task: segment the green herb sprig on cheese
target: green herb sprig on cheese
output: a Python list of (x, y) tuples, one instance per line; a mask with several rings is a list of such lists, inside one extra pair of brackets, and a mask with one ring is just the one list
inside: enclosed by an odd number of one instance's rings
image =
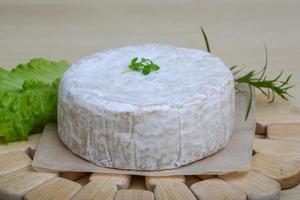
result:
[(157, 71), (161, 68), (158, 65), (153, 63), (150, 59), (142, 58), (141, 57), (141, 61), (138, 61), (138, 57), (136, 57), (132, 59), (129, 65), (129, 71), (136, 71), (140, 72), (145, 75), (151, 74), (149, 73), (152, 71)]

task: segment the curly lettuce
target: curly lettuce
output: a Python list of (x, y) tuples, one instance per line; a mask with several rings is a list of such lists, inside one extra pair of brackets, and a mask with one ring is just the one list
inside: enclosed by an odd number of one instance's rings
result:
[(51, 61), (41, 58), (31, 59), (27, 64), (19, 65), (10, 71), (0, 68), (0, 138), (1, 142), (8, 142), (27, 139), (28, 135), (37, 131), (47, 123), (56, 121), (57, 105), (57, 94), (59, 82), (59, 79), (64, 71), (68, 68), (69, 64), (64, 61), (57, 62)]

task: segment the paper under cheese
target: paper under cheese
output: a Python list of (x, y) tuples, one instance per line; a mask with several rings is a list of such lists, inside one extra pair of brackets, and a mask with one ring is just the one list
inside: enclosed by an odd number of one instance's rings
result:
[[(63, 76), (60, 85), (58, 103), (58, 129), (59, 135), (65, 145), (71, 149), (74, 153), (100, 166), (123, 169), (142, 170), (159, 170), (176, 168), (198, 160), (216, 152), (225, 146), (231, 137), (234, 121), (234, 82), (232, 74), (218, 57), (199, 50), (180, 48), (168, 45), (156, 44), (146, 44), (148, 45), (130, 46), (101, 52), (75, 62)], [(138, 72), (122, 73), (128, 69), (128, 65), (133, 57), (146, 57), (161, 67), (159, 71), (152, 72), (146, 76)]]

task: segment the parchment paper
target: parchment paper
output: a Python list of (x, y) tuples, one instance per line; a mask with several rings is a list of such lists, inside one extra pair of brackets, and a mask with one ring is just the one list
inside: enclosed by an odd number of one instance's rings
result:
[(228, 145), (223, 149), (208, 157), (185, 166), (170, 170), (152, 171), (141, 171), (123, 170), (107, 168), (98, 166), (74, 154), (62, 143), (57, 134), (57, 129), (55, 124), (50, 124), (46, 126), (42, 136), (32, 163), (34, 168), (39, 171), (66, 171), (89, 172), (124, 174), (151, 176), (187, 175), (208, 174), (220, 174), (238, 171), (246, 171), (251, 168), (252, 146), (255, 129), (255, 98), (253, 98), (251, 111), (247, 121), (245, 121), (246, 110), (249, 102), (249, 93), (246, 92), (236, 94), (236, 99), (235, 126), (233, 135)]

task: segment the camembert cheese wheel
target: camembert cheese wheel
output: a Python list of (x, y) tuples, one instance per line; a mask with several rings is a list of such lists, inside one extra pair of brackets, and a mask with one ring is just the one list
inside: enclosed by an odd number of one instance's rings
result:
[[(200, 50), (181, 48), (160, 44), (145, 44), (147, 45), (130, 46), (101, 52), (82, 59), (74, 63), (64, 74), (60, 83), (58, 99), (58, 133), (64, 144), (74, 153), (100, 166), (112, 168), (135, 170), (160, 170), (177, 168), (208, 156), (223, 148), (229, 141), (233, 130), (234, 120), (234, 80), (233, 75), (220, 59), (215, 56)], [(134, 57), (150, 59), (161, 68), (157, 71), (154, 71), (147, 75), (135, 71), (127, 72), (129, 63)]]

